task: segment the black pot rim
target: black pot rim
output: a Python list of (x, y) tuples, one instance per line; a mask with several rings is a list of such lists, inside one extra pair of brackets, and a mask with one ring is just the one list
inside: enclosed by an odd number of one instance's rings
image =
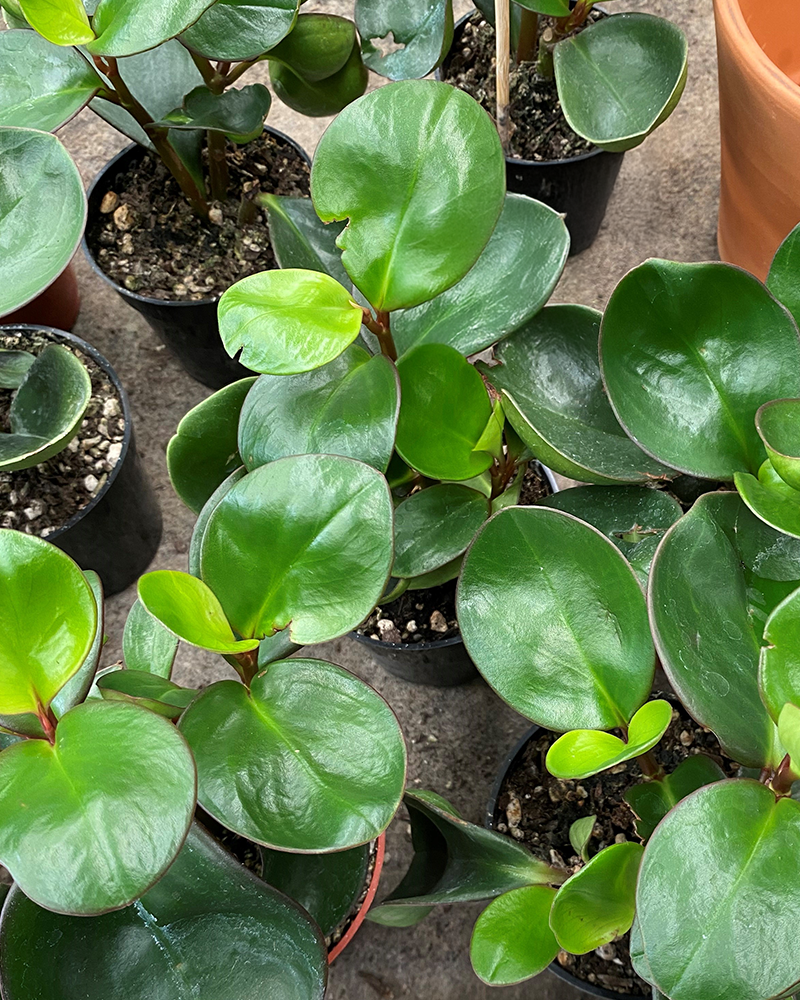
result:
[[(389, 651), (416, 652), (424, 652), (446, 648), (463, 642), (460, 630), (457, 634), (444, 639), (415, 643), (396, 643), (372, 639), (366, 635), (361, 634), (355, 629), (349, 633), (352, 638), (359, 642)], [(559, 487), (551, 470), (540, 462), (537, 462), (540, 471), (551, 490), (551, 495), (559, 492)]]
[[(204, 306), (216, 306), (223, 293), (213, 297), (196, 300), (179, 300), (161, 299), (140, 295), (121, 286), (105, 273), (96, 261), (87, 241), (86, 227), (80, 245), (91, 269), (116, 291), (125, 297), (148, 305), (167, 306), (174, 308), (186, 308)], [(108, 172), (116, 166), (118, 162), (130, 155), (132, 151), (140, 150), (143, 155), (150, 151), (136, 142), (131, 142), (107, 162), (94, 177), (87, 191), (87, 206), (91, 203), (93, 194)], [(285, 133), (266, 124), (263, 130), (295, 148), (310, 168), (313, 163), (306, 152), (298, 143)]]
[(0, 332), (17, 332), (44, 333), (56, 341), (65, 340), (91, 357), (110, 379), (121, 403), (125, 427), (121, 453), (119, 458), (103, 486), (88, 504), (72, 515), (67, 522), (44, 536), (37, 536), (48, 542), (52, 542), (65, 533), (81, 520), (100, 503), (118, 476), (128, 452), (132, 435), (132, 418), (128, 396), (115, 370), (104, 356), (91, 345), (75, 334), (55, 328), (37, 324), (0, 324)]
[[(496, 775), (487, 804), (484, 819), (484, 828), (494, 830), (494, 815), (500, 791), (508, 773), (530, 741), (543, 727), (534, 724), (523, 734), (503, 760)], [(560, 966), (556, 960), (547, 967), (549, 971), (563, 981), (587, 995), (608, 1000), (651, 1000), (639, 994), (622, 994), (601, 988), (578, 978)]]

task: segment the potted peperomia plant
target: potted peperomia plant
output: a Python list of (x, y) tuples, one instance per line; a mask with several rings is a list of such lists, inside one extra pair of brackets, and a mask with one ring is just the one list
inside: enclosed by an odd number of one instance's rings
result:
[(273, 264), (268, 237), (253, 198), (259, 190), (299, 194), (307, 191), (308, 163), (304, 153), (286, 137), (263, 127), (272, 97), (261, 83), (235, 87), (243, 73), (261, 59), (269, 59), (275, 92), (305, 114), (331, 114), (365, 91), (366, 78), (352, 21), (322, 14), (298, 15), (299, 3), (267, 2), (243, 14), (238, 4), (194, 0), (167, 8), (157, 1), (127, 5), (105, 0), (88, 16), (81, 5), (66, 1), (56, 6), (25, 0), (5, 6), (16, 27), (0, 35), (0, 52), (6, 70), (0, 90), (0, 123), (54, 130), (87, 105), (137, 143), (107, 165), (90, 192), (86, 246), (97, 269), (178, 353), (190, 373), (216, 388), (236, 378), (240, 371), (219, 351), (215, 322), (216, 301), (226, 286), (242, 276)]
[[(249, 277), (230, 288), (220, 301), (220, 328), (226, 350), (261, 375), (225, 388), (187, 414), (168, 448), (169, 472), (178, 494), (197, 512), (221, 482), (239, 467), (252, 471), (293, 454), (333, 453), (367, 462), (386, 477), (396, 505), (393, 535), (392, 585), (376, 597), (364, 634), (367, 647), (390, 658), (388, 665), (410, 679), (453, 684), (475, 674), (463, 651), (454, 618), (454, 584), (466, 546), (494, 508), (520, 500), (531, 458), (467, 358), (515, 330), (544, 305), (564, 266), (569, 241), (562, 219), (548, 207), (519, 195), (505, 196), (502, 151), (490, 119), (470, 97), (441, 83), (412, 81), (388, 86), (349, 105), (323, 135), (312, 171), (312, 200), (266, 198), (272, 238), (282, 268)], [(440, 664), (429, 658), (441, 650)]]
[[(442, 79), (466, 90), (496, 117), (507, 154), (508, 189), (542, 200), (566, 215), (574, 254), (586, 249), (597, 236), (625, 151), (636, 146), (673, 111), (684, 89), (687, 70), (687, 44), (682, 32), (668, 20), (641, 13), (610, 13), (596, 7), (593, 0), (479, 0), (479, 11), (459, 21), (453, 37), (451, 0), (398, 5), (385, 0), (357, 0), (354, 17), (362, 38), (362, 54), (368, 67), (395, 80), (424, 75), (439, 65)], [(390, 33), (400, 49), (381, 44)]]

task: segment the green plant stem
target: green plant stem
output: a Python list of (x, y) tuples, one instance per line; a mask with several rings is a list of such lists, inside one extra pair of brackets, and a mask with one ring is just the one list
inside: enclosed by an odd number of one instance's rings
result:
[(516, 64), (533, 61), (536, 53), (539, 20), (538, 14), (523, 7), (520, 13), (520, 27), (515, 59)]
[(647, 751), (646, 753), (639, 755), (636, 759), (644, 776), (649, 780), (661, 780), (666, 776), (663, 768), (656, 760), (651, 751)]
[(226, 199), (229, 185), (229, 173), (226, 155), (226, 140), (224, 134), (210, 129), (207, 133), (207, 141), (209, 160), (209, 179), (212, 199), (222, 202)]
[(226, 88), (241, 77), (244, 73), (262, 59), (263, 57), (253, 59), (244, 61), (237, 64), (233, 69), (226, 73), (223, 84), (223, 88)]
[(377, 310), (374, 319), (370, 310), (366, 307), (363, 311), (364, 316), (363, 323), (378, 339), (381, 351), (386, 356), (392, 361), (397, 361), (397, 352), (390, 329), (390, 316), (388, 312)]
[(543, 31), (539, 46), (537, 60), (537, 74), (544, 79), (552, 80), (554, 77), (554, 69), (553, 50), (556, 40), (555, 32), (549, 27)]
[(203, 79), (210, 90), (215, 91), (215, 86), (218, 76), (216, 71), (209, 60), (189, 50), (190, 56), (203, 77)]

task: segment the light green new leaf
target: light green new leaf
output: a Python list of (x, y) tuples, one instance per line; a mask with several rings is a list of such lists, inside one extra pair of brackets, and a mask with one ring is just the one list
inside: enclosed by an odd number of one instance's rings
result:
[(756, 428), (765, 446), (769, 460), (776, 471), (787, 484), (796, 490), (800, 490), (800, 399), (776, 399), (762, 405), (755, 417)]
[(70, 119), (88, 103), (102, 85), (101, 78), (78, 50), (52, 45), (33, 30), (10, 30), (0, 33), (0, 63), (4, 69), (0, 77), (0, 126), (18, 126), (53, 131)]
[(435, 298), (413, 309), (398, 312), (392, 319), (393, 338), (401, 355), (424, 343), (446, 343), (467, 356), (482, 350), (516, 330), (543, 307), (561, 276), (568, 255), (569, 237), (563, 217), (542, 203), (518, 194), (508, 193), (495, 230), (476, 264), (461, 281)]
[(478, 365), (490, 383), (503, 393), (503, 407), (509, 422), (534, 455), (548, 467), (570, 478), (597, 484), (640, 483), (671, 476), (671, 472), (655, 462), (631, 441), (615, 417), (603, 388), (598, 360), (598, 338), (602, 316), (599, 312), (582, 306), (559, 305), (546, 307), (495, 349), (496, 366)]
[(549, 749), (546, 759), (546, 767), (555, 777), (568, 780), (588, 777), (646, 753), (658, 743), (671, 722), (672, 714), (671, 704), (662, 700), (647, 702), (633, 716), (630, 722), (626, 742), (609, 733), (592, 730), (575, 730), (562, 735)]
[(250, 391), (242, 407), (238, 433), (238, 448), (248, 471), (286, 456), (312, 453), (340, 455), (363, 461), (383, 472), (387, 470), (394, 446), (400, 399), (398, 375), (392, 363), (382, 355), (371, 356), (354, 343), (337, 358), (312, 372), (293, 376), (262, 375)]
[[(322, 1000), (327, 973), (327, 949), (318, 928), (297, 905), (255, 876), (217, 844), (198, 824), (194, 824), (180, 853), (164, 877), (131, 907), (98, 917), (64, 917), (39, 908), (16, 888), (11, 895), (0, 931), (0, 985), (7, 1000), (130, 1000), (185, 1000), (189, 988), (197, 989), (199, 996), (221, 1000), (268, 997), (272, 1000)], [(30, 942), (36, 942), (36, 962), (30, 962)]]
[[(354, 14), (356, 26), (362, 40), (362, 54), (365, 64), (376, 73), (393, 80), (421, 78), (432, 72), (448, 52), (452, 43), (454, 26), (452, 0), (413, 0), (400, 4), (388, 4), (379, 0), (356, 0)], [(373, 43), (391, 35), (396, 47), (385, 54)]]
[(224, 480), (242, 464), (237, 442), (240, 414), (246, 397), (256, 381), (254, 376), (231, 384), (219, 390), (190, 410), (181, 420), (174, 435), (169, 442), (166, 455), (168, 471), (173, 488), (189, 509), (198, 514), (209, 498)]
[(491, 466), (493, 459), (491, 453), (475, 450), (492, 416), (492, 405), (480, 374), (453, 348), (443, 344), (426, 344), (416, 348), (397, 364), (401, 387), (401, 402), (396, 441), (397, 451), (407, 464), (430, 478), (463, 481), (479, 475)]
[(471, 937), (470, 958), (473, 969), (481, 980), (491, 986), (503, 986), (518, 983), (539, 974), (554, 960), (559, 950), (559, 945), (549, 925), (550, 912), (557, 891), (549, 886), (535, 885), (512, 890), (494, 899), (478, 918)]
[(580, 817), (572, 823), (569, 830), (569, 838), (571, 846), (578, 856), (587, 864), (589, 860), (589, 854), (588, 850), (589, 844), (597, 819), (596, 815)]
[(56, 547), (34, 536), (4, 528), (0, 533), (0, 636), (0, 712), (4, 716), (36, 712), (39, 706), (46, 708), (57, 693), (81, 667), (91, 651), (97, 628), (97, 603), (88, 582), (76, 564)]
[(97, 573), (87, 570), (84, 576), (92, 592), (97, 610), (97, 627), (92, 645), (86, 658), (79, 669), (57, 693), (50, 704), (56, 719), (60, 719), (71, 709), (84, 701), (93, 684), (98, 670), (100, 659), (106, 639), (104, 632), (105, 610), (102, 583)]
[(229, 624), (219, 600), (212, 590), (202, 581), (191, 575), (177, 571), (158, 570), (143, 575), (138, 581), (138, 595), (144, 609), (177, 637), (197, 647), (220, 653), (235, 654), (257, 648), (258, 640), (250, 636), (237, 640)]
[(159, 716), (132, 705), (90, 701), (69, 711), (58, 724), (54, 746), (44, 740), (27, 740), (3, 750), (0, 774), (0, 860), (26, 895), (40, 905), (62, 913), (93, 915), (124, 906), (141, 896), (162, 875), (178, 853), (189, 828), (195, 807), (195, 767), (188, 746), (172, 725)]
[(783, 480), (770, 461), (766, 460), (760, 469), (757, 478), (749, 474), (738, 472), (734, 474), (734, 483), (741, 498), (751, 511), (766, 524), (778, 531), (800, 539), (800, 493)]
[(601, 148), (621, 152), (637, 146), (671, 114), (680, 99), (686, 83), (688, 46), (685, 35), (676, 25), (665, 19), (642, 13), (623, 13), (604, 18), (557, 44), (553, 53), (559, 99), (568, 124), (577, 133)]
[[(283, 103), (298, 113), (312, 117), (321, 117), (337, 114), (365, 92), (368, 81), (368, 72), (362, 61), (358, 42), (354, 39), (349, 57), (341, 69), (331, 75), (317, 81), (312, 81), (297, 73), (293, 67), (269, 54), (270, 80), (275, 93)], [(315, 15), (304, 15), (311, 18)]]
[(644, 848), (636, 843), (621, 843), (612, 845), (599, 853), (583, 868), (569, 879), (558, 891), (550, 915), (550, 925), (561, 947), (572, 954), (585, 954), (615, 939), (629, 930), (634, 919), (637, 876)]
[(419, 491), (400, 503), (395, 510), (395, 557), (391, 575), (401, 578), (411, 578), (430, 573), (455, 559), (463, 553), (489, 515), (490, 507), (487, 498), (480, 493), (465, 486), (453, 484), (440, 484)]
[(19, 6), (26, 20), (37, 33), (50, 42), (60, 46), (77, 46), (89, 42), (95, 38), (95, 34), (90, 26), (83, 0), (19, 0)]
[(786, 703), (800, 704), (800, 590), (793, 592), (772, 611), (764, 627), (763, 642), (760, 653), (758, 681), (762, 699), (773, 721), (777, 722), (783, 708)]
[(795, 773), (800, 769), (800, 709), (794, 704), (786, 703), (780, 713), (778, 724), (779, 734), (781, 742), (788, 753)]
[(505, 163), (496, 130), (489, 116), (468, 95), (448, 85), (432, 81), (409, 81), (382, 87), (350, 104), (324, 133), (316, 152), (311, 179), (313, 204), (323, 221), (351, 219), (338, 241), (343, 250), (342, 262), (356, 285), (376, 309), (390, 311), (419, 305), (455, 284), (471, 269), (488, 241), (502, 209), (505, 189)]
[(562, 732), (578, 728), (608, 729), (625, 726), (650, 693), (656, 664), (643, 593), (630, 567), (617, 548), (596, 529), (570, 515), (543, 507), (510, 507), (493, 516), (476, 537), (465, 558), (457, 598), (457, 615), (467, 650), (487, 682), (517, 711), (547, 728)]
[(241, 349), (241, 363), (258, 372), (276, 375), (290, 375), (314, 370), (339, 356), (359, 335), (364, 310), (338, 281), (321, 272), (296, 269), (282, 269), (261, 272), (243, 279), (232, 286), (221, 296), (218, 309), (220, 332), (226, 350), (232, 358)]
[(223, 133), (233, 141), (241, 144), (248, 142), (260, 134), (271, 103), (271, 94), (263, 84), (253, 84), (239, 89), (233, 88), (216, 95), (204, 85), (197, 87), (184, 97), (182, 105), (154, 124), (169, 129), (210, 131)]
[(715, 761), (703, 754), (697, 754), (687, 758), (671, 773), (658, 780), (642, 782), (629, 788), (624, 797), (636, 816), (636, 833), (643, 841), (647, 841), (658, 824), (669, 811), (687, 796), (704, 785), (726, 779), (726, 774)]
[(179, 640), (145, 609), (144, 605), (137, 599), (131, 608), (125, 623), (122, 642), (124, 662), (127, 668), (134, 671), (146, 671), (168, 679), (170, 678)]
[[(0, 317), (24, 306), (49, 286), (68, 265), (82, 237), (86, 216), (86, 198), (77, 168), (62, 144), (52, 135), (28, 129), (0, 127), (0, 160), (3, 166), (0, 181)], [(4, 33), (0, 33), (0, 59)]]
[(181, 35), (181, 41), (190, 49), (207, 58), (217, 61), (245, 61), (261, 55), (274, 47), (290, 32), (295, 24), (300, 0), (217, 0), (198, 20)]
[(200, 563), (202, 577), (218, 598), (231, 625), (244, 637), (266, 637), (288, 627), (293, 641), (302, 644), (326, 641), (349, 632), (367, 616), (382, 594), (391, 568), (393, 526), (391, 497), (384, 477), (373, 468), (347, 458), (327, 455), (306, 455), (281, 459), (252, 471), (230, 489), (211, 512), (202, 538)]
[(169, 4), (161, 0), (100, 0), (93, 17), (92, 24), (96, 38), (87, 45), (88, 51), (93, 55), (112, 57), (128, 56), (143, 52), (179, 35), (199, 18), (212, 4), (215, 0), (170, 0)]
[(756, 473), (766, 454), (753, 422), (758, 408), (769, 399), (800, 396), (800, 339), (795, 321), (755, 277), (740, 269), (721, 263), (682, 263), (652, 259), (628, 272), (612, 294), (603, 320), (600, 345), (601, 366), (608, 396), (620, 423), (643, 449), (671, 467), (701, 478), (732, 481), (735, 471)]
[(405, 781), (406, 753), (400, 726), (388, 705), (371, 687), (341, 668), (320, 660), (293, 659), (274, 662), (255, 677), (249, 690), (236, 681), (217, 682), (204, 690), (181, 717), (179, 727), (194, 752), (198, 770), (198, 802), (227, 827), (255, 841), (282, 850), (305, 852), (333, 851), (372, 841), (386, 828), (400, 804)]
[[(640, 870), (636, 907), (648, 977), (670, 1000), (759, 1000), (791, 994), (797, 987), (798, 971), (795, 947), (800, 916), (800, 886), (794, 876), (800, 845), (800, 805), (788, 797), (777, 800), (771, 790), (753, 780), (739, 779), (709, 785), (682, 801), (662, 822), (649, 841)], [(686, 907), (687, 890), (705, 903), (701, 908)], [(723, 864), (709, 865), (708, 858), (724, 858)], [(749, 947), (741, 951), (736, 944), (746, 939)]]
[(167, 679), (150, 672), (125, 669), (110, 672), (98, 679), (97, 688), (103, 699), (108, 701), (129, 702), (174, 721), (179, 717), (196, 695), (197, 691), (180, 687)]
[(267, 194), (262, 196), (261, 203), (267, 210), (270, 239), (276, 258), (282, 269), (297, 268), (327, 273), (349, 290), (351, 286), (350, 279), (341, 263), (341, 252), (335, 243), (344, 226), (336, 223), (324, 225), (317, 215), (310, 198)]
[(769, 290), (793, 315), (796, 321), (800, 326), (800, 287), (798, 287), (797, 276), (800, 265), (800, 223), (790, 233), (779, 247), (772, 262), (766, 283)]

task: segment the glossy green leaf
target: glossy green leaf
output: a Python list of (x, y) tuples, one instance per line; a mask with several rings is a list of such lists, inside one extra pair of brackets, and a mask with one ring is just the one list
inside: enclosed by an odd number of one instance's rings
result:
[(283, 196), (268, 194), (262, 197), (261, 203), (267, 210), (270, 239), (276, 258), (281, 268), (299, 268), (327, 273), (349, 289), (351, 282), (341, 262), (341, 252), (336, 245), (336, 240), (344, 227), (340, 224), (323, 224), (317, 215), (310, 198)]
[(0, 125), (25, 127), (53, 131), (77, 114), (93, 97), (102, 84), (100, 77), (78, 50), (53, 45), (32, 30), (10, 30), (0, 33), (0, 60), (4, 70), (0, 78)]
[(91, 915), (124, 906), (141, 896), (168, 868), (184, 841), (195, 808), (195, 771), (189, 747), (169, 722), (136, 706), (90, 701), (69, 711), (57, 725), (55, 746), (44, 740), (28, 740), (3, 750), (0, 777), (0, 860), (25, 894), (40, 905), (58, 912)]
[(542, 507), (512, 507), (496, 513), (479, 533), (466, 554), (459, 585), (456, 612), (467, 651), (488, 683), (517, 711), (541, 725), (559, 732), (580, 728), (609, 729), (626, 725), (650, 693), (656, 663), (642, 591), (631, 569), (619, 550), (597, 530), (568, 514)]
[(505, 163), (496, 130), (490, 118), (468, 95), (448, 85), (432, 81), (409, 81), (380, 88), (349, 105), (323, 135), (315, 156), (311, 179), (313, 203), (323, 221), (351, 219), (338, 241), (343, 250), (342, 262), (356, 285), (376, 309), (389, 311), (416, 306), (439, 294), (463, 278), (481, 254), (501, 213), (505, 188)]
[(784, 705), (788, 702), (800, 705), (800, 590), (792, 593), (773, 610), (765, 625), (760, 655), (758, 680), (761, 696), (773, 721), (777, 722)]
[(270, 52), (270, 81), (276, 94), (282, 102), (295, 111), (306, 116), (319, 117), (337, 114), (365, 92), (368, 81), (368, 72), (362, 61), (358, 42), (354, 39), (349, 57), (340, 70), (317, 81), (312, 81), (297, 73), (294, 68), (281, 61), (277, 61)]
[(262, 375), (255, 383), (243, 405), (239, 425), (238, 449), (249, 470), (286, 456), (315, 453), (339, 455), (363, 461), (385, 473), (393, 451), (400, 401), (397, 372), (386, 357), (379, 355), (373, 357), (354, 343), (337, 358), (312, 372), (293, 376)]
[(256, 469), (233, 486), (211, 513), (201, 545), (201, 576), (216, 594), (231, 624), (241, 636), (265, 637), (288, 627), (293, 641), (303, 644), (325, 641), (347, 633), (366, 617), (382, 594), (392, 562), (392, 504), (385, 478), (365, 464), (337, 456), (307, 455), (282, 459)]
[(470, 958), (474, 972), (484, 982), (491, 986), (503, 986), (518, 983), (539, 974), (554, 960), (559, 950), (559, 945), (549, 925), (549, 918), (556, 891), (548, 886), (534, 885), (512, 890), (494, 899), (478, 918), (471, 937)]
[(220, 332), (226, 350), (232, 358), (242, 348), (240, 363), (256, 371), (276, 375), (290, 375), (314, 370), (339, 356), (359, 335), (364, 312), (346, 289), (333, 278), (320, 272), (295, 269), (282, 269), (261, 272), (243, 279), (232, 286), (221, 297), (218, 309)]
[(669, 476), (670, 472), (643, 453), (625, 433), (616, 419), (603, 389), (598, 361), (598, 339), (601, 317), (600, 312), (581, 306), (560, 305), (547, 307), (495, 349), (495, 357), (500, 364), (491, 368), (481, 363), (477, 366), (503, 395), (503, 405), (508, 420), (534, 455), (551, 469), (570, 478), (598, 484), (638, 483)]
[(646, 588), (651, 563), (657, 547), (666, 531), (683, 514), (680, 505), (673, 497), (660, 490), (636, 487), (583, 486), (560, 491), (538, 502), (541, 505), (570, 513), (592, 525), (608, 537), (627, 558), (642, 586)]
[(198, 693), (194, 690), (183, 688), (160, 676), (150, 672), (125, 669), (108, 673), (98, 680), (97, 687), (103, 698), (108, 701), (129, 702), (175, 721)]
[(748, 474), (737, 472), (734, 476), (734, 483), (741, 498), (754, 515), (777, 531), (800, 539), (800, 492), (787, 485), (767, 459), (761, 467), (757, 478)]
[(495, 230), (476, 264), (461, 281), (443, 293), (413, 309), (402, 311), (392, 317), (394, 340), (401, 355), (424, 343), (446, 343), (465, 355), (481, 351), (520, 327), (543, 307), (558, 282), (568, 256), (569, 236), (562, 216), (542, 203), (518, 194), (509, 193)]
[(658, 824), (668, 812), (688, 795), (707, 784), (726, 779), (726, 774), (715, 761), (703, 754), (696, 754), (682, 761), (674, 771), (659, 780), (643, 782), (632, 786), (623, 796), (636, 816), (636, 833), (643, 841), (647, 841)]
[(293, 659), (272, 663), (253, 680), (249, 691), (237, 681), (220, 681), (204, 690), (181, 717), (179, 727), (194, 752), (198, 770), (198, 801), (212, 816), (237, 833), (276, 849), (305, 852), (334, 851), (371, 841), (385, 829), (399, 806), (405, 781), (406, 755), (401, 729), (391, 709), (373, 689), (344, 669), (319, 660)]
[(493, 460), (490, 454), (476, 448), (492, 415), (492, 405), (480, 374), (455, 349), (443, 344), (426, 344), (413, 350), (397, 366), (401, 387), (401, 402), (396, 441), (397, 451), (408, 465), (432, 479), (465, 480), (473, 478), (489, 468)]
[(766, 283), (770, 291), (793, 315), (796, 321), (800, 326), (800, 292), (797, 281), (797, 274), (800, 267), (800, 223), (789, 234), (779, 247), (772, 262)]
[(668, 677), (691, 716), (716, 734), (728, 756), (747, 766), (758, 767), (781, 761), (774, 727), (760, 696), (757, 680), (761, 641), (766, 621), (772, 610), (800, 584), (800, 542), (779, 534), (756, 519), (734, 493), (709, 493), (701, 497), (687, 514), (670, 529), (660, 545), (651, 568), (649, 602), (654, 639)]
[[(450, 49), (453, 37), (453, 17), (452, 0), (413, 0), (400, 4), (388, 4), (379, 0), (356, 0), (354, 17), (362, 42), (362, 54), (365, 64), (376, 73), (393, 80), (421, 78), (433, 71)], [(385, 53), (374, 43), (386, 39), (390, 34), (394, 49)]]
[(558, 778), (568, 780), (585, 778), (606, 770), (622, 762), (638, 757), (651, 749), (660, 741), (672, 719), (672, 707), (667, 701), (657, 700), (646, 703), (631, 718), (626, 742), (610, 733), (593, 730), (574, 730), (563, 735), (551, 746), (547, 754), (546, 765), (551, 774)]
[(463, 562), (463, 556), (459, 556), (434, 570), (408, 580), (408, 590), (425, 590), (442, 585), (458, 578)]
[(159, 0), (100, 0), (93, 17), (92, 26), (97, 37), (86, 46), (90, 54), (108, 57), (128, 56), (143, 52), (177, 36), (196, 21), (215, 0), (171, 0), (170, 4)]
[(769, 460), (784, 482), (795, 489), (800, 491), (800, 399), (775, 399), (761, 406), (755, 417), (756, 427), (765, 447)]
[(56, 547), (34, 536), (4, 528), (0, 533), (0, 636), (0, 711), (5, 716), (36, 712), (39, 705), (46, 708), (57, 693), (78, 670), (91, 651), (97, 628), (97, 605), (88, 582), (76, 564)]
[(285, 64), (306, 81), (313, 83), (326, 79), (342, 69), (349, 59), (356, 36), (354, 23), (347, 18), (324, 13), (313, 13), (299, 15), (291, 33), (269, 53), (268, 58)]
[(163, 626), (180, 639), (200, 648), (220, 653), (236, 654), (257, 648), (258, 640), (247, 636), (237, 641), (220, 602), (209, 586), (199, 579), (186, 573), (168, 570), (157, 570), (143, 575), (138, 581), (138, 596), (145, 610), (159, 621)]
[(759, 280), (741, 269), (718, 263), (691, 264), (651, 259), (628, 273), (613, 292), (603, 320), (600, 349), (603, 376), (612, 407), (625, 429), (642, 448), (673, 468), (701, 478), (732, 481), (735, 471), (756, 473), (766, 454), (753, 422), (758, 409), (766, 400), (800, 395), (800, 337), (791, 315), (771, 297)]
[(275, 46), (292, 30), (296, 20), (299, 0), (217, 0), (198, 20), (181, 35), (181, 41), (190, 49), (210, 59), (217, 61), (243, 61), (259, 56)]
[(164, 678), (170, 678), (178, 646), (178, 638), (163, 627), (160, 622), (147, 611), (141, 601), (137, 599), (132, 606), (125, 622), (122, 644), (124, 661), (127, 669), (137, 671), (146, 671)]
[(94, 39), (95, 35), (90, 26), (83, 0), (19, 0), (19, 6), (26, 20), (36, 32), (50, 42), (60, 46), (75, 46), (84, 44)]
[[(3, 167), (0, 183), (0, 218), (3, 224), (0, 239), (0, 316), (16, 310), (33, 299), (53, 282), (69, 263), (82, 236), (86, 215), (86, 198), (77, 168), (62, 144), (52, 135), (27, 129), (1, 127), (0, 132), (0, 157)], [(0, 49), (5, 33), (0, 35)]]
[(569, 831), (569, 838), (571, 846), (578, 856), (587, 864), (589, 860), (589, 854), (588, 850), (589, 844), (597, 819), (596, 815), (584, 816), (574, 821), (571, 825)]
[(240, 414), (246, 397), (256, 380), (252, 377), (240, 380), (221, 389), (191, 409), (181, 420), (167, 447), (167, 467), (172, 485), (178, 495), (190, 510), (197, 514), (222, 482), (243, 463), (238, 452), (237, 438)]
[(474, 490), (455, 484), (441, 484), (421, 490), (399, 504), (395, 511), (395, 558), (392, 570), (393, 576), (403, 578), (417, 577), (440, 568), (462, 554), (489, 515), (490, 507), (486, 497)]
[(604, 18), (557, 44), (553, 53), (559, 99), (567, 122), (576, 133), (603, 149), (621, 152), (637, 146), (673, 112), (683, 92), (687, 76), (687, 40), (681, 29), (668, 20), (643, 13), (623, 13)]
[(514, 3), (521, 7), (543, 14), (555, 17), (562, 17), (568, 15), (570, 11), (570, 5), (569, 0), (514, 0)]
[(635, 897), (637, 876), (643, 852), (642, 846), (634, 843), (621, 843), (612, 845), (599, 853), (584, 867), (567, 881), (557, 893), (550, 915), (550, 925), (561, 947), (572, 954), (585, 954), (615, 939), (630, 929), (635, 911)]
[(193, 530), (190, 542), (188, 558), (189, 572), (196, 577), (201, 578), (200, 560), (202, 543), (208, 524), (209, 518), (220, 502), (230, 489), (246, 475), (246, 469), (242, 465), (228, 476), (219, 486), (204, 505), (199, 514)]
[(24, 379), (25, 375), (36, 360), (36, 356), (25, 351), (0, 349), (0, 389), (17, 389)]
[(102, 583), (96, 572), (87, 570), (83, 572), (95, 601), (97, 612), (97, 626), (93, 642), (88, 654), (79, 669), (57, 693), (50, 704), (56, 719), (60, 719), (72, 708), (84, 701), (95, 679), (106, 638), (104, 632), (104, 599)]
[(271, 94), (263, 84), (252, 84), (241, 88), (233, 88), (216, 95), (203, 84), (186, 95), (181, 105), (155, 124), (162, 127), (174, 129), (211, 131), (223, 133), (236, 143), (246, 143), (260, 134), (271, 103)]
[[(800, 845), (800, 804), (788, 798), (777, 799), (769, 789), (755, 781), (742, 779), (711, 784), (681, 802), (661, 823), (648, 844), (641, 867), (636, 904), (644, 951), (652, 982), (672, 1000), (761, 1000), (790, 993), (798, 980), (795, 946), (800, 909), (800, 888), (793, 874)], [(687, 906), (687, 892), (704, 903), (702, 907)], [(722, 863), (709, 865), (709, 858), (723, 859)], [(747, 940), (748, 948), (739, 948), (740, 941)]]
[[(135, 905), (94, 919), (65, 917), (40, 909), (15, 888), (0, 926), (0, 985), (7, 1000), (131, 1000), (186, 1000), (189, 991), (214, 1000), (237, 1000), (267, 996), (272, 1000), (322, 1000), (327, 973), (327, 953), (319, 930), (296, 904), (251, 874), (195, 823), (180, 854), (165, 876)], [(36, 942), (36, 962), (30, 962), (30, 942)]]
[(786, 703), (780, 713), (778, 724), (779, 734), (781, 742), (789, 755), (795, 774), (800, 768), (800, 708), (794, 704)]

